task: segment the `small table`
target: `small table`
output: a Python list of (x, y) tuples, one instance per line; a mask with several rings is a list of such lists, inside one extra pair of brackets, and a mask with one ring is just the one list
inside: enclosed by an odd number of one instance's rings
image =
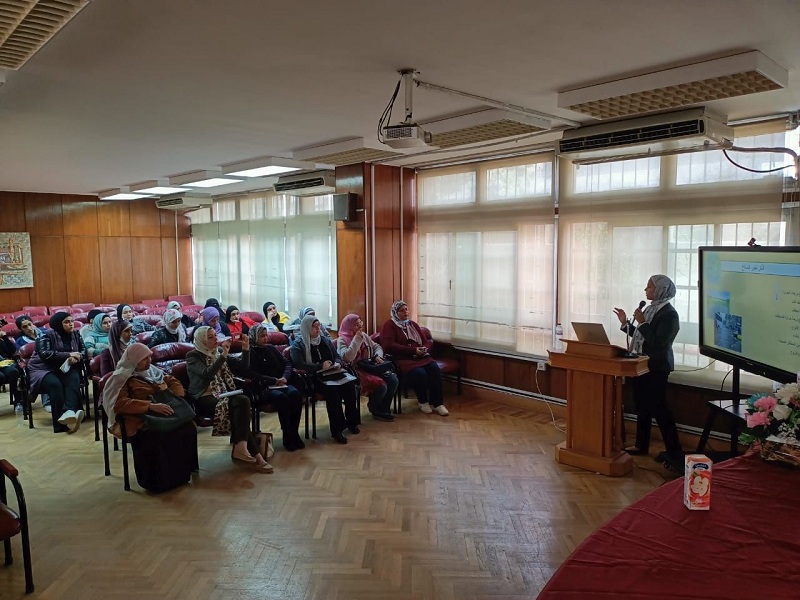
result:
[(746, 405), (745, 401), (741, 400), (737, 402), (733, 400), (721, 400), (719, 401), (708, 401), (709, 411), (698, 445), (696, 452), (700, 453), (704, 452), (713, 424), (719, 414), (721, 414), (729, 419), (731, 428), (730, 457), (734, 457), (738, 455), (738, 447), (739, 425), (745, 421), (746, 413), (745, 409)]

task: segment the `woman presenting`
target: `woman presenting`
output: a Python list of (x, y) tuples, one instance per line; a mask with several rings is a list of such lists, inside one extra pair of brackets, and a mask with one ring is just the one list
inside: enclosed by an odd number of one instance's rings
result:
[(636, 446), (625, 449), (629, 454), (636, 455), (648, 454), (651, 428), (651, 418), (655, 417), (665, 443), (666, 451), (664, 455), (659, 455), (659, 462), (665, 462), (666, 467), (682, 468), (684, 460), (675, 422), (666, 402), (666, 390), (669, 373), (674, 370), (674, 359), (672, 345), (679, 330), (679, 315), (669, 301), (675, 297), (676, 291), (674, 283), (665, 275), (653, 275), (648, 281), (644, 291), (650, 304), (642, 310), (637, 308), (633, 314), (633, 322), (629, 322), (623, 309), (613, 308), (621, 324), (621, 330), (632, 336), (632, 350), (638, 354), (649, 356), (648, 373), (632, 379), (637, 417)]

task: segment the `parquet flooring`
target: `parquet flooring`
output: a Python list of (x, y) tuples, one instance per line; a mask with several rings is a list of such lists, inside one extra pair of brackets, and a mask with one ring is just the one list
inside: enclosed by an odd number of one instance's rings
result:
[[(448, 398), (451, 416), (425, 415), (416, 410), (414, 399), (404, 401), (404, 413), (393, 423), (378, 423), (365, 413), (362, 431), (344, 447), (329, 441), (323, 405), (319, 404), (319, 439), (300, 452), (286, 453), (281, 447), (276, 415), (262, 416), (262, 429), (276, 433), (275, 474), (258, 474), (232, 464), (226, 440), (211, 437), (209, 429), (199, 431), (200, 471), (189, 485), (161, 495), (150, 495), (132, 482), (133, 492), (123, 492), (120, 452), (112, 453), (112, 477), (103, 477), (102, 450), (88, 421), (76, 435), (53, 434), (41, 405), (34, 408), (36, 430), (28, 430), (0, 396), (0, 457), (8, 458), (19, 469), (29, 506), (36, 592), (30, 598), (93, 600), (114, 598), (424, 600), (432, 599), (499, 600), (535, 598), (552, 573), (587, 534), (664, 481), (658, 473), (637, 469), (625, 478), (610, 478), (556, 464), (553, 447), (564, 439), (538, 401), (530, 401), (531, 409), (470, 396), (467, 390), (465, 396)], [(15, 566), (0, 568), (0, 598), (23, 598), (23, 577), (19, 539), (14, 539)]]

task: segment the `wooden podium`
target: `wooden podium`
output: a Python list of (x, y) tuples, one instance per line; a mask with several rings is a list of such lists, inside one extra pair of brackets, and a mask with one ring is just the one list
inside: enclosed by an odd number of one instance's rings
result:
[(567, 440), (556, 447), (555, 456), (557, 462), (611, 476), (623, 476), (632, 470), (632, 458), (622, 449), (622, 377), (633, 377), (647, 373), (647, 357), (624, 358), (625, 350), (616, 346), (583, 342), (575, 340), (562, 340), (567, 344), (565, 352), (548, 351), (550, 365), (567, 370)]

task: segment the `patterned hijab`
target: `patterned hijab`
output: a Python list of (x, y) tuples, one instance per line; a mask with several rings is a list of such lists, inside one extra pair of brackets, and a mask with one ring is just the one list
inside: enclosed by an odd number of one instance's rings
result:
[(112, 363), (115, 368), (129, 344), (125, 344), (121, 339), (122, 333), (128, 329), (132, 329), (132, 323), (123, 320), (119, 320), (112, 324), (109, 334), (109, 350)]
[(257, 323), (249, 329), (248, 335), (250, 342), (251, 347), (258, 347), (258, 339), (259, 335), (262, 330), (268, 330), (266, 326), (262, 323)]
[(391, 319), (395, 325), (397, 325), (405, 334), (407, 338), (413, 341), (421, 346), (423, 344), (422, 340), (415, 327), (411, 326), (411, 320), (407, 319), (404, 321), (399, 319), (398, 314), (398, 310), (404, 306), (408, 306), (403, 300), (399, 300), (394, 302), (391, 308)]
[[(650, 323), (659, 310), (673, 299), (676, 294), (676, 288), (673, 282), (668, 276), (662, 274), (652, 275), (650, 279), (653, 283), (655, 288), (652, 301), (643, 311), (645, 322)], [(637, 353), (641, 353), (643, 349), (644, 339), (638, 329), (633, 334), (632, 345), (632, 350)]]
[[(359, 315), (351, 313), (344, 317), (339, 327), (338, 334), (338, 338), (343, 340), (349, 347), (355, 335), (357, 324), (360, 319)], [(357, 360), (370, 357), (370, 347), (368, 343), (362, 343), (358, 350), (355, 360)]]
[(207, 356), (215, 357), (218, 353), (218, 346), (210, 347), (207, 344), (207, 331), (213, 328), (206, 325), (195, 328), (193, 336), (193, 341), (196, 349)]
[[(173, 309), (167, 309), (163, 316), (163, 323), (167, 331), (173, 335), (178, 335), (179, 342), (185, 342), (187, 338), (186, 329), (180, 321), (183, 315), (179, 310)], [(173, 328), (170, 324), (176, 320), (179, 320), (177, 327)]]
[(176, 301), (169, 301), (166, 307), (168, 309), (174, 309), (180, 311), (181, 307), (182, 308), (180, 303)]
[[(212, 393), (216, 396), (227, 391), (232, 391), (236, 389), (236, 385), (229, 367), (225, 361), (209, 384)], [(194, 338), (194, 344), (197, 350), (206, 355), (206, 362), (207, 366), (211, 366), (218, 357), (220, 350), (219, 346), (210, 348), (206, 343), (207, 333), (211, 328), (207, 326), (201, 326), (195, 329)]]

